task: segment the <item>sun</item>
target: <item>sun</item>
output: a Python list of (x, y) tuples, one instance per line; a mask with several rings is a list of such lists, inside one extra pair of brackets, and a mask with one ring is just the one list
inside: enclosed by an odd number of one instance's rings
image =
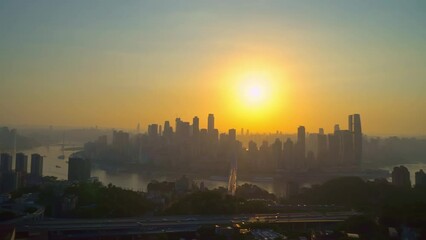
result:
[(257, 74), (250, 74), (250, 75), (243, 77), (240, 82), (239, 87), (240, 94), (239, 95), (240, 101), (240, 105), (248, 110), (257, 111), (269, 107), (267, 106), (271, 96), (270, 81), (266, 76)]
[(264, 101), (266, 96), (265, 91), (265, 87), (259, 84), (253, 84), (251, 83), (246, 86), (245, 87), (244, 93), (245, 101), (246, 101), (250, 104), (260, 104)]

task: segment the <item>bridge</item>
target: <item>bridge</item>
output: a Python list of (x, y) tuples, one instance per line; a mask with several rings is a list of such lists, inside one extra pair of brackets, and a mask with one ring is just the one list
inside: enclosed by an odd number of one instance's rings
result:
[(292, 227), (299, 226), (304, 228), (308, 225), (323, 226), (330, 224), (334, 224), (343, 221), (349, 217), (358, 214), (353, 212), (335, 212), (326, 214), (316, 213), (295, 213), (257, 214), (222, 215), (214, 216), (167, 216), (107, 219), (47, 219), (37, 222), (27, 223), (17, 226), (16, 230), (17, 234), (35, 235), (40, 234), (47, 234), (57, 239), (67, 239), (84, 238), (108, 236), (134, 236), (136, 237), (150, 234), (169, 233), (195, 233), (201, 226), (230, 225), (238, 224), (243, 228), (247, 225), (253, 223), (288, 224)]

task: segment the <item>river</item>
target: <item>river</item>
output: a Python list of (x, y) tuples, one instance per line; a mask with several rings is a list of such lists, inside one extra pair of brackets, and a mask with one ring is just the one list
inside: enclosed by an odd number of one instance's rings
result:
[[(165, 174), (160, 172), (139, 174), (138, 173), (119, 171), (110, 171), (94, 168), (91, 172), (91, 177), (97, 177), (102, 183), (106, 185), (110, 183), (123, 188), (139, 191), (145, 191), (148, 184), (151, 180), (164, 181), (174, 181), (182, 175), (174, 174)], [(43, 171), (43, 176), (53, 176), (59, 179), (67, 179), (68, 171), (68, 158), (72, 153), (72, 151), (65, 151), (65, 159), (58, 159), (58, 156), (62, 154), (60, 145), (56, 145), (48, 147), (40, 147), (29, 150), (23, 152), (28, 155), (29, 160), (32, 153), (38, 153), (44, 156)], [(283, 186), (280, 186), (272, 181), (272, 179), (262, 179), (264, 180), (248, 181), (239, 181), (238, 184), (248, 183), (257, 185), (262, 188), (268, 191), (279, 195), (283, 195)], [(193, 180), (197, 183), (204, 182), (205, 186), (209, 188), (223, 187), (227, 187), (227, 176), (210, 176), (212, 177), (196, 178)], [(426, 164), (418, 163), (420, 164), (403, 164), (409, 169), (412, 184), (416, 183), (414, 173), (419, 170), (422, 169), (426, 170)], [(390, 171), (392, 170), (394, 166), (381, 168)], [(28, 166), (30, 169), (30, 159)]]

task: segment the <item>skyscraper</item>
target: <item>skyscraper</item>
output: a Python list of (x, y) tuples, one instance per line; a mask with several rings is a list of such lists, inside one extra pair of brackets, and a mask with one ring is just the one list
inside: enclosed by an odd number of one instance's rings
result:
[(151, 137), (158, 137), (159, 133), (158, 128), (158, 124), (152, 124), (148, 125), (148, 135)]
[(193, 119), (192, 128), (192, 132), (193, 136), (198, 136), (199, 134), (200, 129), (199, 126), (199, 119), (196, 115)]
[(18, 172), (27, 173), (28, 167), (28, 156), (23, 153), (17, 153), (16, 156), (16, 168), (15, 166), (16, 172)]
[(408, 170), (405, 166), (401, 166), (397, 167), (394, 167), (393, 171), (392, 172), (392, 184), (402, 187), (411, 188), (410, 174)]
[(229, 129), (228, 133), (229, 137), (229, 138), (232, 142), (236, 141), (236, 129)]
[(354, 129), (352, 131), (354, 135), (354, 152), (355, 162), (358, 166), (361, 162), (362, 160), (362, 132), (360, 115), (359, 114), (355, 114), (351, 117), (350, 115), (349, 119), (353, 118), (352, 123), (354, 125), (349, 128), (352, 129), (350, 128)]
[(293, 151), (294, 146), (292, 145), (294, 145), (290, 138), (288, 138), (284, 144), (283, 147), (283, 155), (284, 165), (288, 167), (289, 168), (294, 168), (294, 149)]
[(419, 171), (415, 173), (415, 186), (418, 187), (426, 187), (426, 174), (422, 169), (420, 170)]
[(6, 153), (1, 153), (0, 160), (0, 171), (3, 173), (11, 172), (12, 170), (12, 156), (10, 154)]
[(31, 157), (31, 175), (35, 177), (42, 177), (43, 165), (43, 157), (39, 154), (32, 154)]
[(69, 158), (68, 171), (68, 180), (71, 181), (85, 181), (89, 179), (90, 179), (91, 165), (90, 160), (88, 159), (83, 158), (79, 157), (71, 157)]
[(304, 167), (305, 163), (306, 154), (306, 150), (305, 127), (303, 126), (299, 126), (298, 131), (298, 135), (295, 152), (295, 157), (297, 162), (296, 165), (299, 166)]
[(214, 114), (209, 114), (208, 117), (208, 127), (207, 129), (209, 134), (212, 134), (214, 131)]

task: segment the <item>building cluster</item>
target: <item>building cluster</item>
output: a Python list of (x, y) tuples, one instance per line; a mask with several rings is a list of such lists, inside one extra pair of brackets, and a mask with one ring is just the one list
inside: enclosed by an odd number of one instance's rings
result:
[(39, 154), (31, 154), (30, 172), (28, 172), (28, 156), (22, 153), (16, 153), (16, 160), (15, 169), (12, 168), (13, 164), (13, 156), (8, 153), (0, 153), (0, 192), (5, 193), (10, 192), (24, 186), (28, 184), (35, 184), (41, 181), (43, 168), (43, 157)]
[[(393, 168), (392, 175), (392, 184), (396, 186), (408, 188), (411, 188), (412, 184), (410, 178), (410, 173), (408, 169), (404, 166), (397, 166)], [(415, 173), (415, 187), (426, 187), (426, 173), (421, 169)]]
[(86, 181), (90, 179), (91, 175), (91, 163), (89, 159), (82, 157), (75, 156), (71, 156), (69, 159), (68, 164), (68, 181)]
[(246, 148), (237, 138), (237, 129), (229, 129), (227, 133), (220, 133), (215, 127), (215, 118), (213, 114), (208, 114), (207, 128), (200, 128), (200, 121), (198, 117), (194, 117), (191, 122), (184, 121), (180, 118), (176, 118), (174, 128), (168, 120), (163, 125), (153, 124), (148, 125), (147, 132), (133, 136), (126, 132), (120, 131), (113, 132), (111, 145), (107, 143), (107, 136), (101, 136), (96, 142), (92, 142), (85, 145), (85, 152), (88, 157), (100, 162), (127, 163), (134, 163), (165, 167), (204, 169), (214, 170), (221, 169), (229, 169), (229, 165), (235, 157), (238, 161), (238, 169), (252, 171), (272, 171), (278, 169), (304, 169), (314, 167), (331, 165), (336, 166), (356, 166), (361, 163), (362, 155), (362, 145), (363, 141), (360, 114), (349, 115), (349, 125), (347, 130), (341, 130), (337, 124), (332, 134), (325, 134), (323, 128), (317, 133), (307, 134), (303, 125), (298, 128), (296, 139), (289, 137), (284, 143), (282, 139), (278, 138), (271, 144), (264, 140), (259, 147), (255, 141), (249, 141)]

